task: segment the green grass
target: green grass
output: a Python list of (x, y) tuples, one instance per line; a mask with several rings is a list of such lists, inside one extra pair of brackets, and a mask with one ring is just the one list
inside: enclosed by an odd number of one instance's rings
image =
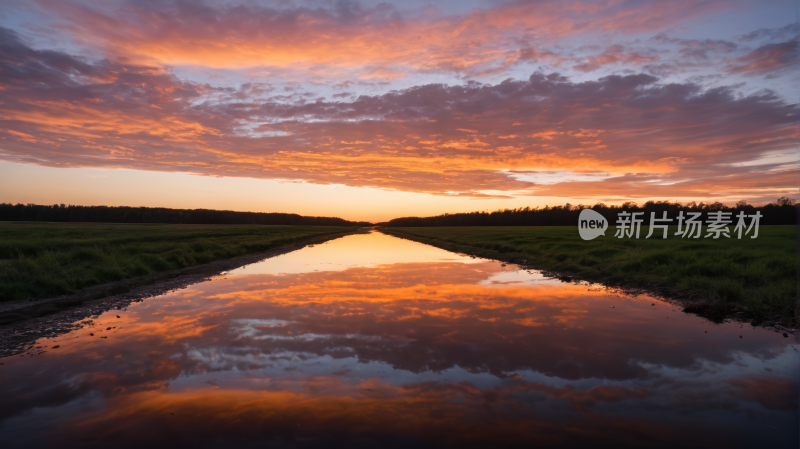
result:
[(381, 228), (384, 232), (456, 251), (484, 257), (526, 263), (540, 269), (563, 273), (582, 279), (603, 282), (609, 285), (639, 288), (652, 288), (665, 294), (739, 305), (758, 313), (778, 313), (786, 317), (794, 317), (797, 297), (796, 226), (761, 226), (758, 238), (685, 239), (675, 238), (673, 228), (668, 239), (644, 239), (648, 229), (643, 227), (640, 240), (614, 238), (615, 228), (609, 228), (605, 235), (590, 241), (582, 241), (576, 227), (443, 227)]
[(0, 301), (40, 298), (63, 294), (82, 288), (157, 272), (193, 266), (221, 259), (262, 251), (327, 235), (346, 232), (354, 228), (310, 226), (206, 225), (176, 225), (162, 224), (146, 225), (112, 224), (0, 222)]

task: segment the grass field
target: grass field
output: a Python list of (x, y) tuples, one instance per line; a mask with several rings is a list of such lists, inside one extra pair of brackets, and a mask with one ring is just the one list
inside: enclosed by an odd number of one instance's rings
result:
[(648, 229), (643, 228), (640, 239), (614, 239), (615, 229), (610, 227), (604, 236), (586, 242), (580, 238), (576, 227), (442, 227), (380, 228), (386, 233), (455, 251), (484, 257), (518, 262), (522, 260), (537, 268), (566, 274), (578, 278), (617, 286), (654, 289), (665, 294), (744, 306), (756, 313), (776, 313), (786, 317), (795, 317), (797, 286), (796, 226), (762, 226), (756, 239), (683, 239), (674, 236), (673, 228), (668, 239), (644, 239)]
[(354, 228), (310, 226), (206, 225), (139, 225), (121, 224), (0, 222), (0, 301), (40, 298), (63, 294), (73, 290), (151, 273), (193, 266), (221, 259), (262, 251), (323, 236), (350, 231)]

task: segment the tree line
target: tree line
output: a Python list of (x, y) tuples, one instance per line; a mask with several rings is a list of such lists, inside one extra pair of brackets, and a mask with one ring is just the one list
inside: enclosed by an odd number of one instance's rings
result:
[[(665, 211), (669, 218), (676, 218), (680, 211), (695, 212), (709, 212), (714, 211), (733, 212), (734, 217), (740, 210), (751, 216), (758, 210), (761, 214), (760, 225), (797, 225), (799, 209), (794, 199), (781, 197), (776, 202), (757, 207), (742, 201), (731, 207), (719, 202), (701, 203), (692, 202), (684, 204), (666, 201), (649, 201), (641, 205), (631, 202), (611, 206), (600, 203), (591, 206), (582, 204), (574, 205), (569, 204), (531, 208), (504, 209), (491, 212), (477, 212), (446, 214), (429, 217), (404, 217), (377, 224), (381, 226), (415, 227), (456, 226), (568, 226), (577, 225), (580, 211), (586, 208), (591, 208), (605, 217), (611, 225), (615, 224), (620, 212), (644, 212), (645, 225), (649, 223), (650, 212), (654, 212), (659, 219)], [(223, 210), (113, 206), (45, 205), (0, 203), (0, 221), (84, 222), (131, 223), (291, 225), (346, 226), (372, 226), (372, 223), (350, 221), (335, 217), (316, 217), (285, 213), (240, 212)]]
[[(649, 224), (650, 212), (655, 212), (657, 218), (661, 218), (664, 211), (668, 213), (666, 217), (676, 219), (680, 211), (690, 212), (710, 212), (715, 211), (732, 212), (733, 218), (742, 210), (748, 215), (754, 215), (758, 210), (761, 214), (760, 225), (797, 225), (799, 209), (795, 200), (782, 196), (774, 203), (756, 207), (743, 200), (730, 207), (719, 202), (703, 203), (692, 202), (684, 204), (666, 201), (649, 201), (640, 206), (633, 201), (618, 205), (607, 205), (600, 203), (591, 206), (582, 204), (574, 205), (568, 204), (554, 207), (505, 209), (492, 212), (477, 212), (446, 214), (429, 217), (410, 217), (398, 218), (379, 224), (379, 226), (406, 227), (469, 226), (576, 226), (581, 209), (591, 208), (605, 217), (611, 226), (615, 225), (619, 212), (644, 212), (644, 226)], [(708, 216), (704, 213), (703, 218)]]
[(0, 203), (0, 221), (80, 222), (133, 223), (198, 224), (240, 224), (263, 225), (307, 225), (330, 226), (370, 226), (371, 223), (350, 221), (335, 217), (317, 217), (286, 213), (238, 212), (234, 211), (201, 209), (182, 209), (116, 206), (85, 206), (60, 204), (52, 205), (20, 204)]

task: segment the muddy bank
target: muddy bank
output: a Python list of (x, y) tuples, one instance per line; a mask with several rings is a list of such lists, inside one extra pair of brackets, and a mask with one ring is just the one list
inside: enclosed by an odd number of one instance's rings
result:
[(182, 269), (156, 273), (84, 289), (71, 294), (35, 301), (19, 301), (11, 303), (0, 303), (0, 358), (36, 350), (32, 345), (37, 339), (45, 337), (50, 338), (92, 324), (92, 318), (113, 309), (124, 310), (128, 305), (203, 281), (231, 270), (313, 245), (336, 239), (363, 231), (354, 231), (324, 236), (258, 253), (249, 254)]
[(634, 286), (628, 285), (617, 277), (611, 278), (596, 277), (590, 278), (567, 271), (553, 271), (545, 269), (528, 260), (521, 258), (519, 254), (505, 254), (494, 250), (447, 242), (441, 240), (400, 232), (396, 233), (379, 227), (378, 231), (396, 237), (426, 244), (460, 254), (497, 260), (518, 265), (521, 269), (538, 271), (549, 277), (555, 278), (565, 282), (601, 284), (612, 293), (617, 292), (628, 295), (645, 294), (681, 308), (683, 312), (697, 315), (716, 323), (732, 321), (770, 328), (791, 334), (796, 332), (800, 333), (797, 329), (800, 316), (787, 316), (775, 313), (754, 312), (739, 304), (721, 302), (704, 299), (699, 292), (688, 292), (684, 294), (676, 294), (656, 285), (644, 286)]

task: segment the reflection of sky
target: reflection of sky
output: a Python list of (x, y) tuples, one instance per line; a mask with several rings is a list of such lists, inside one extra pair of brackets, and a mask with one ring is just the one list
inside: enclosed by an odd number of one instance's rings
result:
[(497, 272), (493, 274), (488, 278), (478, 283), (481, 285), (497, 285), (520, 284), (539, 284), (558, 285), (561, 281), (544, 276), (541, 272), (535, 271), (518, 270), (515, 266), (509, 266), (507, 270)]
[(0, 438), (11, 447), (53, 443), (128, 444), (132, 446), (172, 436), (186, 443), (290, 441), (297, 438), (320, 438), (324, 442), (352, 442), (371, 434), (377, 447), (402, 438), (415, 444), (443, 442), (536, 442), (541, 445), (594, 444), (752, 447), (756, 443), (779, 447), (796, 440), (798, 357), (793, 340), (772, 331), (734, 323), (716, 325), (648, 297), (615, 296), (596, 286), (566, 284), (498, 262), (459, 256), (420, 244), (375, 233), (348, 237), (255, 264), (245, 269), (101, 315), (81, 330), (36, 343), (47, 353), (2, 359), (0, 369)]
[(463, 263), (483, 260), (455, 254), (430, 246), (403, 240), (375, 232), (368, 235), (355, 235), (306, 248), (301, 252), (289, 253), (231, 271), (228, 275), (278, 274), (301, 273), (312, 271), (339, 271), (354, 267), (372, 267), (385, 264), (413, 262), (452, 261)]

